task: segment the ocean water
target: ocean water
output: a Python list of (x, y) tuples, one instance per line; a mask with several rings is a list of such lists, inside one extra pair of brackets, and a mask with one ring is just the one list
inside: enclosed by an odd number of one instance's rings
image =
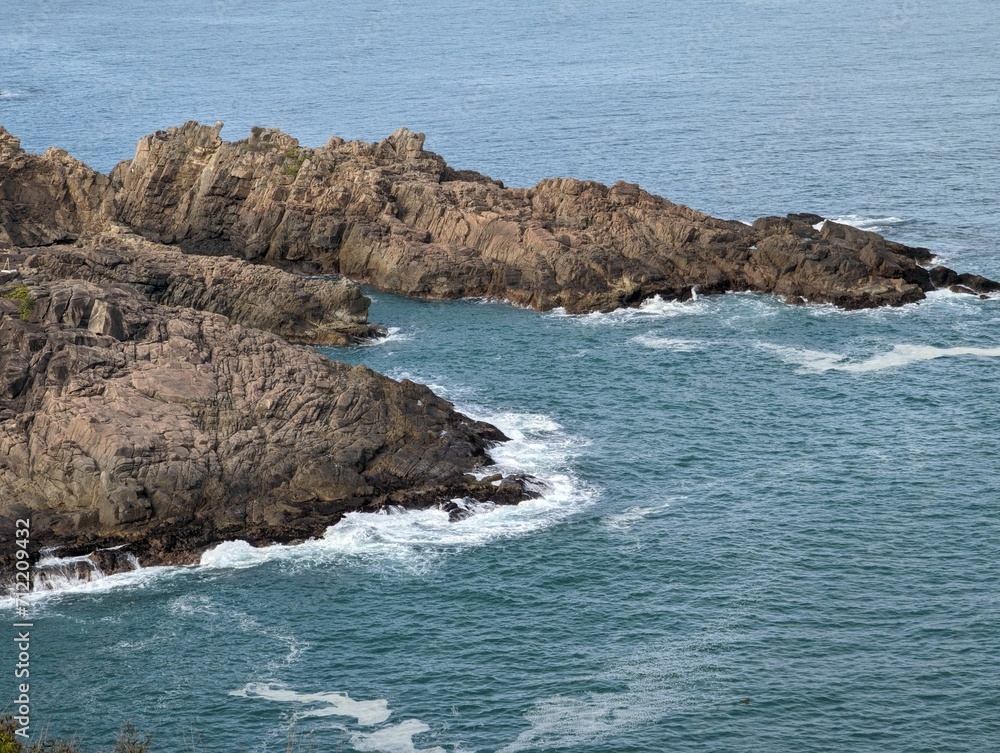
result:
[[(530, 471), (544, 482), (543, 497), (515, 508), (472, 506), (474, 515), (453, 524), (439, 511), (353, 516), (307, 545), (256, 550), (235, 541), (218, 546), (191, 568), (154, 568), (83, 582), (53, 576), (32, 603), (32, 721), (50, 736), (73, 737), (87, 749), (109, 748), (128, 719), (162, 751), (701, 751), (986, 751), (1000, 741), (1000, 404), (1000, 303), (941, 293), (901, 309), (845, 313), (829, 307), (789, 307), (768, 296), (726, 295), (603, 315), (542, 314), (491, 301), (416, 302), (373, 291), (372, 319), (392, 327), (390, 338), (372, 346), (325, 351), (329, 356), (430, 384), (468, 414), (495, 422), (513, 439), (493, 452), (501, 469)], [(129, 3), (7, 0), (0, 9), (0, 122), (34, 151), (56, 144), (103, 170), (128, 157), (139, 135), (190, 119), (227, 122), (224, 137), (241, 138), (253, 124), (280, 126), (312, 146), (334, 135), (378, 140), (405, 124), (451, 162), (523, 186), (552, 175), (629, 181), (715, 215), (747, 219), (771, 213), (812, 211), (933, 249), (954, 268), (1000, 276), (1000, 58), (995, 52), (1000, 6), (989, 0), (876, 0), (866, 3), (730, 0), (649, 3), (511, 2), (475, 10), (458, 3), (177, 0)], [(0, 655), (6, 709), (14, 706), (11, 640)]]

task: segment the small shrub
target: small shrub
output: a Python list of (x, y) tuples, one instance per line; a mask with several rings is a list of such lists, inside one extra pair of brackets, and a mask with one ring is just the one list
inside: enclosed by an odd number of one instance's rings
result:
[(300, 150), (294, 147), (289, 147), (283, 152), (286, 159), (286, 163), (284, 169), (284, 175), (296, 176), (307, 158), (306, 154), (300, 152)]
[[(17, 722), (9, 715), (0, 719), (0, 753), (81, 753), (78, 747), (69, 741), (57, 739), (53, 740), (44, 739), (33, 743), (29, 748), (15, 733), (19, 728)], [(139, 737), (131, 722), (127, 722), (120, 731), (112, 753), (150, 753), (152, 736)]]
[(0, 753), (21, 753), (22, 749), (22, 744), (14, 732), (19, 728), (10, 715), (0, 720)]
[(113, 753), (149, 753), (152, 739), (151, 735), (140, 738), (130, 720), (124, 725), (119, 733)]
[(21, 319), (26, 320), (32, 315), (36, 301), (31, 295), (30, 289), (25, 285), (21, 285), (7, 293), (3, 294), (3, 298), (14, 300), (18, 302), (18, 312)]

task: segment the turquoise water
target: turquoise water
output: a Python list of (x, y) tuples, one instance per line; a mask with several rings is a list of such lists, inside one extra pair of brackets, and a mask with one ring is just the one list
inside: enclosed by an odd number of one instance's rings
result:
[[(124, 719), (153, 734), (156, 750), (273, 751), (292, 745), (318, 751), (780, 751), (991, 750), (1000, 738), (1000, 586), (997, 582), (1000, 303), (940, 293), (921, 305), (873, 312), (789, 307), (766, 296), (730, 295), (607, 315), (571, 317), (476, 301), (428, 304), (373, 292), (372, 318), (394, 328), (386, 342), (328, 354), (432, 385), (467, 413), (496, 422), (514, 440), (494, 453), (501, 468), (527, 470), (547, 482), (542, 498), (517, 508), (485, 509), (454, 525), (436, 511), (351, 518), (311, 544), (255, 550), (230, 542), (209, 553), (198, 568), (144, 570), (91, 583), (69, 583), (34, 604), (33, 720), (90, 748), (108, 747)], [(401, 124), (428, 132), (428, 145), (460, 167), (481, 169), (517, 186), (554, 173), (632, 181), (708, 212), (747, 219), (773, 211), (818, 211), (939, 252), (955, 267), (1000, 276), (997, 8), (990, 2), (875, 2), (849, 11), (832, 3), (758, 2), (633, 4), (511, 3), (487, 12), (459, 12), (457, 4), (345, 6), (334, 12), (313, 1), (260, 5), (220, 2), (137, 3), (125, 14), (103, 3), (6, 4), (0, 20), (0, 121), (34, 150), (55, 142), (103, 169), (128, 156), (138, 135), (191, 117), (228, 122), (224, 136), (240, 137), (253, 122), (282, 126), (312, 145), (339, 135), (379, 139)]]

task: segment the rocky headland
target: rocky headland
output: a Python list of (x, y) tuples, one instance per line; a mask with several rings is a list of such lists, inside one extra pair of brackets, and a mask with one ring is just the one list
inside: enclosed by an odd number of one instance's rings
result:
[(511, 189), (481, 174), (451, 169), (439, 155), (423, 150), (424, 136), (402, 129), (376, 144), (332, 138), (324, 148), (308, 149), (278, 130), (256, 129), (242, 142), (221, 141), (220, 128), (190, 123), (142, 138), (133, 159), (117, 166), (110, 177), (114, 216), (142, 236), (192, 252), (233, 255), (294, 270), (341, 274), (391, 292), (426, 298), (487, 297), (545, 310), (563, 306), (569, 312), (605, 311), (636, 304), (656, 295), (671, 299), (731, 291), (773, 293), (791, 302), (830, 303), (849, 309), (901, 304), (922, 300), (927, 292), (942, 286), (983, 294), (1000, 289), (1000, 284), (975, 275), (960, 275), (946, 268), (929, 269), (933, 252), (885, 240), (882, 236), (806, 214), (761, 218), (752, 224), (716, 219), (622, 182), (610, 186), (570, 179), (548, 179), (529, 189)]
[[(496, 428), (464, 417), (427, 388), (330, 361), (303, 344), (344, 345), (379, 336), (357, 280), (388, 291), (427, 298), (490, 297), (546, 310), (607, 311), (658, 296), (677, 299), (732, 290), (771, 293), (793, 303), (831, 303), (849, 309), (916, 302), (938, 286), (981, 295), (1000, 289), (998, 282), (931, 265), (933, 253), (811, 215), (763, 218), (750, 225), (710, 217), (622, 182), (610, 187), (571, 179), (547, 180), (530, 189), (512, 189), (477, 173), (455, 170), (423, 147), (424, 136), (401, 130), (377, 144), (333, 140), (314, 150), (278, 131), (257, 128), (243, 141), (224, 143), (215, 127), (191, 123), (143, 138), (134, 157), (104, 176), (57, 148), (33, 156), (0, 127), (0, 252), (17, 270), (0, 274), (0, 530), (9, 537), (16, 518), (31, 517), (33, 547), (58, 546), (65, 555), (97, 551), (105, 569), (123, 568), (126, 555), (146, 563), (189, 562), (215, 542), (239, 537), (257, 543), (297, 541), (318, 534), (350, 510), (451, 504), (458, 497), (512, 504), (532, 494), (524, 478), (482, 475), (491, 445), (506, 439)], [(10, 550), (0, 558), (0, 571), (11, 572)]]
[(75, 279), (28, 278), (29, 307), (16, 297), (0, 298), (0, 445), (0, 529), (12, 529), (14, 519), (30, 517), (33, 546), (60, 546), (66, 555), (124, 544), (145, 563), (189, 561), (213, 542), (242, 537), (254, 543), (298, 540), (319, 534), (348, 510), (445, 504), (456, 497), (515, 503), (526, 495), (521, 480), (497, 477), (479, 481), (475, 472), (491, 463), (486, 449), (505, 438), (496, 428), (464, 417), (422, 385), (392, 380), (364, 368), (333, 362), (308, 347), (293, 345), (271, 333), (239, 325), (220, 314), (154, 303), (130, 288)]
[[(60, 150), (29, 156), (7, 132), (0, 132), (0, 250), (13, 269), (0, 277), (0, 533), (13, 543), (15, 520), (30, 518), (32, 554), (56, 546), (60, 555), (88, 555), (105, 573), (130, 567), (136, 556), (144, 564), (192, 562), (210, 545), (236, 537), (257, 544), (297, 541), (320, 534), (348, 511), (441, 505), (457, 516), (456, 498), (513, 504), (533, 494), (523, 478), (481, 472), (491, 464), (487, 449), (507, 438), (493, 426), (471, 420), (423, 386), (332, 361), (300, 343), (339, 345), (364, 341), (385, 331), (367, 321), (369, 302), (355, 283), (337, 276), (310, 278), (228, 256), (199, 256), (143, 238), (115, 220), (110, 181)], [(6, 546), (0, 556), (0, 573), (11, 574), (16, 550)]]

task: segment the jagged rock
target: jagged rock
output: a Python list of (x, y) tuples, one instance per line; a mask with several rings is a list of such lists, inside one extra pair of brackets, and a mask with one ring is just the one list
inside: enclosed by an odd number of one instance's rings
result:
[(86, 232), (100, 227), (107, 218), (112, 199), (109, 179), (56, 147), (39, 156), (27, 154), (21, 149), (19, 141), (0, 125), (0, 248), (16, 246), (33, 247), (74, 241)]
[[(422, 385), (391, 380), (364, 368), (332, 362), (308, 347), (292, 345), (272, 334), (235, 325), (221, 315), (153, 303), (127, 288), (81, 281), (28, 279), (35, 305), (26, 320), (8, 305), (0, 305), (0, 532), (12, 535), (13, 519), (31, 515), (33, 546), (59, 546), (69, 555), (126, 543), (117, 557), (137, 554), (144, 563), (189, 561), (213, 542), (238, 537), (257, 543), (298, 540), (319, 534), (348, 510), (441, 504), (459, 496), (514, 503), (527, 495), (522, 480), (508, 479), (497, 487), (470, 474), (490, 462), (486, 448), (506, 438), (495, 427), (470, 420)], [(9, 571), (14, 553), (8, 546), (0, 570)]]
[(82, 279), (100, 283), (127, 284), (153, 302), (194, 308), (227, 316), (234, 322), (272, 332), (292, 341), (323, 345), (341, 345), (363, 341), (384, 334), (385, 329), (367, 322), (369, 301), (354, 282), (341, 278), (312, 279), (290, 274), (272, 267), (256, 265), (231, 257), (209, 257), (184, 254), (176, 247), (152, 243), (118, 227), (77, 247), (54, 246), (28, 257), (23, 264), (23, 271), (43, 279)]
[[(340, 273), (390, 291), (431, 299), (480, 295), (545, 309), (561, 306), (572, 312), (612, 309), (636, 304), (654, 295), (683, 299), (698, 292), (753, 291), (772, 293), (793, 301), (825, 302), (848, 308), (897, 305), (918, 300), (942, 283), (922, 266), (932, 260), (931, 252), (885, 240), (882, 236), (806, 215), (762, 218), (749, 227), (741, 223), (716, 219), (620, 182), (611, 187), (572, 179), (547, 179), (531, 189), (510, 189), (482, 175), (451, 170), (440, 156), (423, 150), (424, 136), (401, 129), (377, 145), (334, 138), (324, 147), (309, 150), (282, 132), (256, 128), (246, 140), (228, 144), (219, 138), (220, 128), (191, 123), (142, 138), (134, 158), (112, 171), (116, 217), (146, 237), (199, 252), (232, 254), (306, 271)], [(961, 283), (981, 293), (1000, 288), (996, 282), (971, 276)]]

